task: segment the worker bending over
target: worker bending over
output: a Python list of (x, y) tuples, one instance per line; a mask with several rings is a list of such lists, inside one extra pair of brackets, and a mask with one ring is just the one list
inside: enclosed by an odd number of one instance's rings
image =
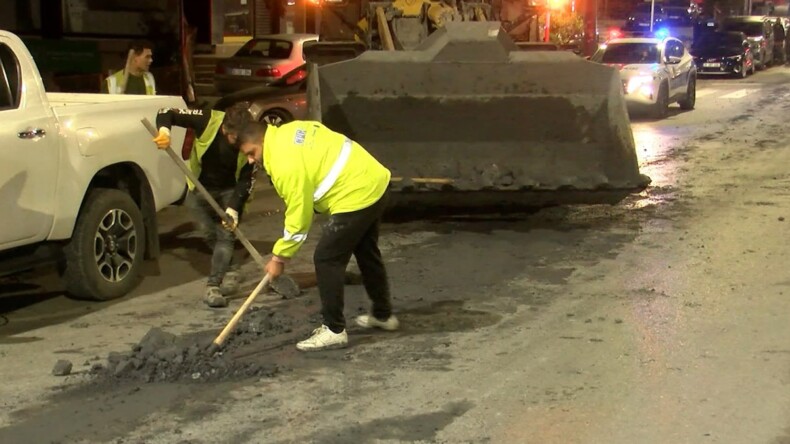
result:
[(225, 212), (234, 221), (232, 226), (225, 225), (205, 198), (195, 191), (195, 185), (188, 180), (189, 192), (184, 203), (190, 208), (201, 227), (205, 239), (213, 250), (210, 273), (203, 301), (210, 307), (226, 307), (228, 303), (225, 297), (237, 291), (240, 283), (238, 267), (233, 261), (235, 237), (233, 232), (242, 218), (245, 205), (251, 197), (258, 165), (247, 162), (247, 156), (239, 151), (236, 137), (243, 126), (252, 121), (252, 116), (244, 104), (237, 104), (225, 111), (193, 109), (161, 109), (157, 115), (156, 124), (159, 131), (154, 141), (160, 149), (166, 149), (170, 144), (170, 130), (173, 125), (193, 129), (196, 135), (188, 163), (189, 168), (218, 204), (226, 208)]
[(272, 257), (264, 269), (273, 279), (282, 274), (286, 263), (295, 255), (306, 240), (315, 213), (325, 213), (329, 215), (314, 254), (314, 261), (324, 323), (314, 330), (311, 337), (297, 344), (298, 350), (309, 351), (346, 347), (348, 342), (344, 313), (344, 289), (346, 268), (353, 253), (361, 271), (364, 287), (373, 304), (370, 314), (356, 317), (357, 324), (366, 328), (376, 327), (386, 330), (396, 330), (400, 324), (392, 312), (388, 279), (378, 244), (380, 222), (387, 201), (390, 172), (357, 143), (316, 121), (296, 121), (277, 127), (253, 123), (246, 126), (239, 135), (240, 151), (246, 155), (249, 163), (262, 164), (277, 192), (286, 204), (285, 225), (282, 238), (275, 243)]

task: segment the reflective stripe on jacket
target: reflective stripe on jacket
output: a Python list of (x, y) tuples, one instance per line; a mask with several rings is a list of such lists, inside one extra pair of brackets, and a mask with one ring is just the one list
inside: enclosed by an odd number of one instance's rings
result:
[[(125, 79), (124, 76), (124, 70), (120, 70), (111, 75), (106, 78), (109, 94), (122, 94), (122, 86)], [(156, 90), (154, 76), (149, 72), (144, 72), (143, 75), (147, 95), (156, 95)]]
[[(212, 110), (209, 122), (203, 132), (194, 140), (188, 164), (190, 170), (199, 178), (202, 170), (202, 164), (201, 159), (213, 142), (219, 131), (223, 122), (225, 113), (221, 111)], [(240, 150), (239, 152), (235, 176), (238, 182), (241, 170), (247, 163), (247, 158)], [(187, 182), (190, 190), (195, 190), (195, 185), (187, 178)]]
[(284, 258), (292, 257), (305, 241), (312, 222), (314, 212), (334, 214), (357, 211), (369, 207), (382, 197), (390, 181), (391, 173), (361, 146), (339, 133), (333, 131), (318, 122), (310, 121), (295, 121), (278, 127), (269, 126), (264, 137), (263, 155), (264, 166), (277, 192), (286, 204), (285, 224), (283, 237), (274, 244), (273, 254)]

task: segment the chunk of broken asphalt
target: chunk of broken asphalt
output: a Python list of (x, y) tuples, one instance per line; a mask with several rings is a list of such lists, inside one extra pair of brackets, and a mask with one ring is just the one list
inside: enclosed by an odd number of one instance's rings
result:
[(58, 360), (53, 368), (52, 373), (55, 376), (64, 376), (69, 375), (72, 369), (72, 363), (67, 360)]
[(182, 354), (182, 350), (178, 347), (174, 345), (168, 347), (160, 349), (155, 352), (155, 356), (159, 359), (163, 361), (169, 361), (173, 360)]
[(133, 360), (125, 360), (120, 362), (119, 362), (115, 368), (114, 373), (115, 376), (120, 376), (132, 371), (135, 367)]
[(139, 343), (140, 349), (139, 353), (141, 357), (146, 358), (152, 355), (161, 349), (162, 349), (174, 344), (176, 340), (176, 336), (173, 334), (165, 332), (159, 328), (151, 328)]
[(174, 334), (166, 332), (156, 327), (150, 329), (138, 344), (142, 350), (148, 347), (156, 349), (175, 343), (176, 337)]

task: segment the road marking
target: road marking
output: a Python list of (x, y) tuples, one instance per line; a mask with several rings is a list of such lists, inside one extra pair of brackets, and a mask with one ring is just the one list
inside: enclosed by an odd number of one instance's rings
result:
[(719, 98), (724, 99), (738, 99), (742, 98), (751, 93), (755, 91), (755, 89), (740, 89), (728, 94), (724, 95)]
[(697, 90), (696, 93), (696, 97), (704, 97), (715, 93), (719, 91), (720, 90), (714, 89), (704, 89), (702, 90)]

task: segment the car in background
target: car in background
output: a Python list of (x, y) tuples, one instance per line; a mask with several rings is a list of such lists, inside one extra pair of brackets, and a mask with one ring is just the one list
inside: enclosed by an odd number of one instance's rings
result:
[(232, 56), (218, 62), (216, 66), (214, 81), (215, 88), (222, 95), (274, 82), (301, 65), (305, 64), (304, 49), (304, 43), (318, 40), (318, 36), (314, 34), (276, 34), (251, 39), (247, 42)]
[(745, 78), (749, 73), (754, 74), (756, 69), (750, 44), (745, 34), (741, 32), (723, 32), (717, 31), (703, 34), (693, 43), (689, 51), (695, 62), (698, 74), (718, 74), (733, 75)]
[(745, 34), (751, 46), (751, 50), (754, 58), (757, 69), (765, 69), (774, 62), (774, 37), (773, 28), (769, 18), (762, 16), (732, 16), (724, 18), (719, 30), (733, 32), (741, 32)]
[(682, 110), (690, 110), (695, 107), (696, 97), (696, 81), (697, 71), (693, 59), (680, 40), (673, 37), (658, 38), (652, 37), (613, 39), (602, 45), (589, 60), (615, 67), (619, 70), (622, 82), (625, 101), (630, 111), (647, 110), (654, 118), (663, 118), (667, 116), (670, 103), (677, 102)]
[(295, 120), (301, 120), (307, 117), (307, 66), (303, 64), (269, 85), (254, 87), (232, 93), (220, 98), (215, 104), (213, 108), (217, 110), (224, 110), (237, 103), (245, 103), (255, 120), (277, 126)]
[(646, 2), (638, 4), (628, 16), (622, 30), (630, 32), (643, 32), (647, 33), (653, 31), (662, 26), (666, 18), (666, 13), (664, 7), (659, 3), (654, 3), (653, 18), (653, 30), (650, 26), (651, 22), (651, 2)]
[(689, 27), (695, 22), (699, 15), (699, 7), (694, 3), (687, 0), (670, 0), (663, 3), (663, 8), (666, 14), (664, 25), (671, 27)]

